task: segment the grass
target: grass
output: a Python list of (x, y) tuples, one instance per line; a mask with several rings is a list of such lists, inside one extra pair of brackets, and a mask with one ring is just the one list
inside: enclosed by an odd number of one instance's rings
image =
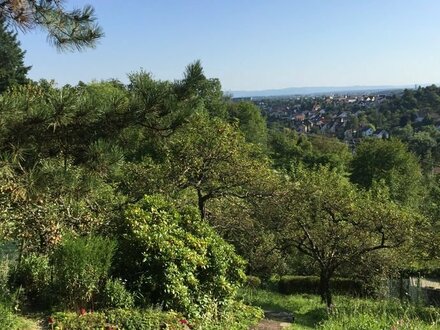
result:
[(362, 299), (339, 296), (334, 297), (335, 307), (330, 314), (320, 301), (320, 297), (313, 295), (285, 295), (263, 290), (252, 290), (248, 289), (241, 292), (241, 296), (245, 303), (257, 306), (267, 310), (286, 311), (294, 314), (295, 322), (291, 329), (352, 330), (381, 330), (385, 329), (396, 330), (429, 330), (440, 329), (440, 309), (431, 307), (420, 307), (408, 304), (403, 304), (395, 300), (382, 300)]
[(0, 302), (0, 329), (17, 330), (31, 330), (38, 329), (38, 325), (33, 321), (21, 316), (19, 316), (13, 313), (9, 306), (8, 306)]

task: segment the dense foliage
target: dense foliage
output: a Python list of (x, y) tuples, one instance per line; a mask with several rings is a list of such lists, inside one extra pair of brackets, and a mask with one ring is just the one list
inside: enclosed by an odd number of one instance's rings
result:
[[(100, 327), (113, 316), (127, 328), (146, 321), (137, 309), (159, 308), (171, 312), (154, 316), (155, 321), (177, 312), (206, 329), (220, 327), (218, 321), (244, 328), (237, 319), (249, 320), (261, 315), (235, 302), (237, 289), (245, 282), (245, 274), (262, 277), (249, 277), (248, 286), (263, 286), (273, 274), (319, 275), (318, 291), (328, 307), (332, 305), (332, 286), (341, 285), (333, 278), (343, 277), (368, 289), (402, 269), (420, 270), (439, 267), (438, 241), (439, 231), (438, 177), (426, 168), (427, 160), (435, 158), (433, 133), (414, 132), (410, 140), (364, 140), (353, 153), (347, 145), (333, 138), (300, 134), (283, 127), (267, 127), (265, 119), (253, 104), (232, 101), (223, 95), (219, 81), (205, 77), (200, 62), (188, 66), (181, 81), (158, 81), (146, 72), (131, 73), (128, 85), (113, 81), (58, 87), (53, 82), (43, 81), (13, 86), (0, 95), (0, 281), (7, 305), (26, 311), (67, 309), (66, 314), (57, 314), (58, 319), (71, 327), (81, 327), (88, 320)], [(80, 319), (71, 313), (84, 313), (92, 308), (97, 314)], [(423, 228), (416, 241), (414, 233)]]
[(244, 281), (243, 260), (234, 253), (233, 247), (224, 242), (206, 222), (202, 221), (196, 208), (185, 207), (180, 210), (160, 196), (146, 196), (143, 200), (128, 208), (126, 214), (128, 228), (123, 238), (120, 260), (121, 275), (125, 275), (131, 286), (137, 288), (139, 292), (148, 303), (159, 304), (165, 308), (191, 314), (204, 312), (214, 304), (218, 304), (220, 308), (227, 303), (233, 297), (238, 286)]

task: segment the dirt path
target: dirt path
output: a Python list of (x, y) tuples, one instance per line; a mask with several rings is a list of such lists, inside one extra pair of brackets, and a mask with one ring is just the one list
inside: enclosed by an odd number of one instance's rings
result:
[(265, 318), (256, 326), (251, 330), (282, 330), (287, 328), (292, 325), (294, 319), (292, 314), (287, 312), (271, 311), (265, 311)]

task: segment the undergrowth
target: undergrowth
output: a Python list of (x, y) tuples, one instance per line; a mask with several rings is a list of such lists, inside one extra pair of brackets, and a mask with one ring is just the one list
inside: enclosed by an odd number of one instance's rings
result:
[(263, 290), (246, 289), (241, 291), (241, 297), (245, 303), (268, 310), (293, 312), (295, 320), (292, 329), (350, 330), (381, 330), (385, 329), (396, 330), (429, 330), (440, 329), (440, 309), (432, 307), (422, 307), (413, 305), (395, 300), (379, 300), (352, 298), (343, 296), (336, 296), (334, 300), (335, 304), (332, 310), (328, 310), (325, 305), (320, 302), (320, 298), (315, 295), (285, 295)]

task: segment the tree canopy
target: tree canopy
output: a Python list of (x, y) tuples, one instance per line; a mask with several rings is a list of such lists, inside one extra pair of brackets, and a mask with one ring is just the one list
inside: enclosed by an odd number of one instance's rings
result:
[(374, 184), (382, 180), (390, 190), (390, 195), (394, 200), (404, 204), (411, 204), (415, 207), (420, 200), (422, 175), (420, 166), (417, 159), (413, 154), (409, 152), (405, 144), (398, 140), (394, 139), (389, 140), (375, 139), (367, 139), (360, 144), (357, 149), (351, 164), (352, 170), (351, 177), (351, 181), (367, 189), (371, 188)]
[(410, 241), (415, 219), (413, 214), (390, 200), (385, 193), (377, 192), (373, 193), (360, 191), (345, 178), (335, 172), (324, 167), (317, 170), (300, 170), (285, 191), (278, 201), (279, 216), (275, 218), (276, 224), (279, 231), (281, 249), (296, 248), (301, 252), (315, 261), (320, 269), (320, 295), (329, 307), (332, 303), (331, 291), (329, 287), (329, 281), (336, 271), (347, 264), (355, 265), (366, 255), (376, 250), (397, 248), (403, 244)]

